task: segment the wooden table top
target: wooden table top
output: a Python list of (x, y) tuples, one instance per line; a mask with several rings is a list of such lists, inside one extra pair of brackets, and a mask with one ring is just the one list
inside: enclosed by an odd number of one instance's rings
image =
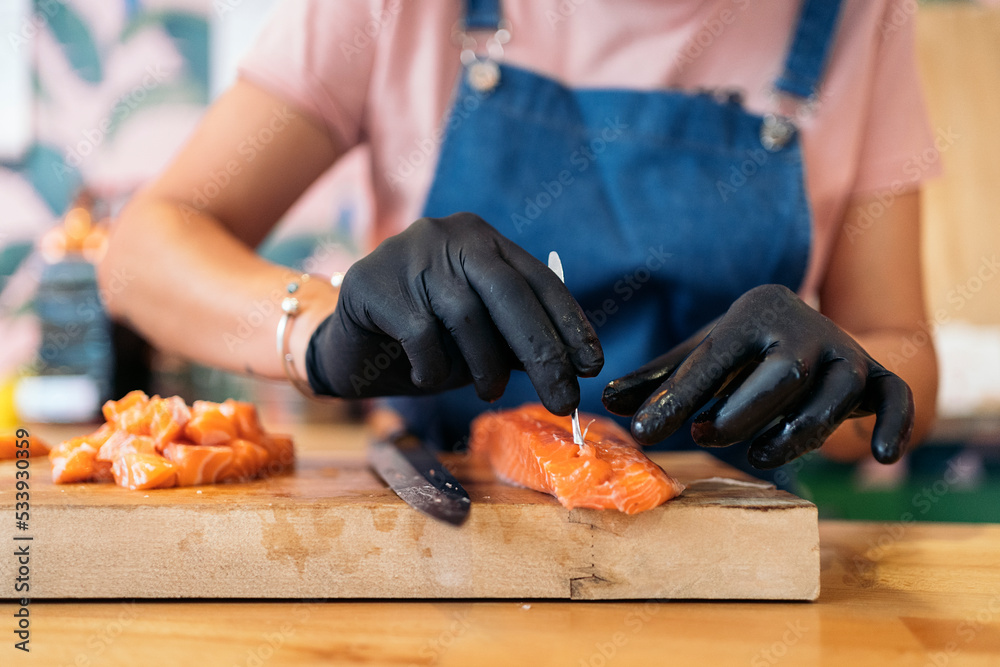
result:
[[(644, 664), (769, 665), (1000, 665), (1000, 525), (821, 522), (822, 592), (814, 603), (702, 602), (664, 602), (434, 601), (378, 602), (276, 601), (32, 602), (30, 655), (14, 649), (13, 618), (17, 605), (0, 602), (0, 665), (295, 665), (318, 664), (411, 665), (473, 665), (508, 664), (595, 667)], [(354, 431), (337, 441), (354, 445), (364, 440)], [(67, 576), (72, 576), (73, 563), (66, 563)]]
[(1000, 665), (1000, 526), (823, 522), (820, 528), (822, 551), (822, 594), (815, 603), (626, 602), (618, 603), (520, 601), (293, 602), (36, 602), (31, 605), (31, 654), (14, 651), (10, 631), (14, 604), (0, 603), (4, 642), (0, 650), (0, 663), (22, 665), (264, 665), (348, 664), (367, 665), (472, 665), (503, 664), (589, 666), (653, 664), (760, 665)]

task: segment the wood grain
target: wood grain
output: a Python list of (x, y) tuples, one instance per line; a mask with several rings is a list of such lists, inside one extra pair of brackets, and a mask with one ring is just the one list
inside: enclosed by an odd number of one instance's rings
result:
[[(37, 602), (33, 604), (31, 654), (14, 651), (9, 640), (0, 644), (0, 665), (238, 665), (248, 667), (328, 664), (379, 667), (414, 665), (458, 666), (551, 665), (563, 667), (610, 667), (616, 665), (808, 666), (815, 665), (852, 665), (984, 667), (1000, 662), (1000, 526), (882, 523), (821, 522), (822, 592), (816, 603), (699, 602), (475, 601), (331, 601)], [(14, 606), (0, 602), (0, 625), (6, 635)]]
[[(36, 466), (32, 482), (33, 598), (520, 598), (623, 599), (633, 598), (812, 599), (818, 594), (819, 570), (816, 506), (779, 490), (696, 480), (714, 477), (745, 478), (702, 452), (663, 454), (659, 463), (690, 486), (680, 498), (632, 518), (614, 511), (567, 510), (547, 495), (498, 483), (487, 468), (471, 459), (451, 457), (447, 463), (474, 501), (469, 520), (460, 529), (432, 520), (409, 507), (373, 476), (356, 452), (304, 452), (294, 473), (249, 483), (135, 492), (109, 484), (53, 485)], [(0, 580), (13, 580), (12, 559), (1, 559)], [(13, 478), (12, 462), (0, 464), (0, 478)], [(11, 496), (0, 502), (0, 513), (13, 512)]]

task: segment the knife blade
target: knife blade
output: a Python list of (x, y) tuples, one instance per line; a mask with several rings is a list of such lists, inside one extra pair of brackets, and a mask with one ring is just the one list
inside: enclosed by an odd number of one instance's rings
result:
[[(548, 257), (548, 268), (553, 271), (565, 285), (564, 272), (560, 256), (557, 251), (551, 251)], [(584, 437), (580, 425), (579, 410), (575, 409), (572, 414), (572, 431), (574, 443), (579, 446), (584, 446)]]
[(471, 504), (468, 493), (432, 453), (425, 448), (417, 437), (407, 432), (374, 441), (369, 447), (367, 458), (369, 464), (395, 493), (410, 506), (433, 518), (457, 526), (461, 525), (468, 516)]

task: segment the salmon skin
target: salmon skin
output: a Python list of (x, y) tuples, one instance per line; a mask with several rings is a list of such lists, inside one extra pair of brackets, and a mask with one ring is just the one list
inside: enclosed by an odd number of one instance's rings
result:
[(266, 433), (259, 423), (256, 409), (252, 404), (229, 400), (222, 403), (195, 400), (190, 409), (180, 397), (147, 397), (142, 391), (134, 391), (117, 401), (109, 401), (102, 407), (106, 422), (94, 433), (62, 442), (49, 452), (54, 483), (66, 483), (114, 480), (118, 485), (135, 490), (143, 490), (247, 480), (284, 469), (294, 463), (294, 448), (290, 436)]
[(483, 413), (471, 425), (470, 447), (474, 455), (485, 456), (495, 472), (503, 481), (552, 495), (566, 508), (616, 509), (627, 514), (634, 514), (654, 508), (679, 495), (685, 488), (644, 454), (626, 431), (609, 419), (581, 414), (581, 423), (588, 424), (583, 447), (574, 443), (570, 418), (553, 415), (540, 404), (527, 404), (512, 410)]

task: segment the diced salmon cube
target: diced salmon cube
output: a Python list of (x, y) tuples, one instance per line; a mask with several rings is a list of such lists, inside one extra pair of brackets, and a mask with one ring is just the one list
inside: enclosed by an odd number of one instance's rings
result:
[(116, 423), (118, 430), (125, 431), (132, 434), (148, 436), (150, 433), (150, 428), (151, 416), (147, 409), (147, 405), (136, 405), (118, 414)]
[(109, 423), (105, 423), (97, 430), (86, 437), (87, 441), (95, 447), (99, 449), (116, 431), (114, 425)]
[(262, 434), (260, 445), (267, 449), (269, 454), (269, 458), (266, 467), (268, 474), (273, 474), (293, 466), (295, 461), (293, 441), (291, 435), (281, 434)]
[(85, 444), (91, 444), (88, 436), (81, 436), (62, 441), (50, 450), (49, 457), (62, 456), (67, 454)]
[(115, 480), (118, 485), (134, 490), (143, 490), (172, 487), (176, 484), (177, 478), (176, 470), (172, 462), (155, 453), (151, 454), (136, 452), (132, 451), (125, 454), (113, 462), (112, 471)]
[(89, 481), (94, 482), (115, 482), (112, 469), (112, 463), (108, 461), (100, 461), (95, 459), (93, 467), (93, 472)]
[(157, 451), (162, 451), (167, 444), (177, 439), (184, 431), (185, 427), (191, 418), (191, 411), (178, 395), (164, 399), (155, 396), (149, 403), (148, 411), (150, 415), (149, 434), (155, 442)]
[(232, 419), (236, 425), (238, 437), (255, 442), (260, 441), (262, 430), (260, 425), (256, 407), (250, 403), (237, 401), (229, 399), (220, 404), (220, 411), (226, 416)]
[[(31, 436), (28, 438), (20, 438), (15, 435), (8, 436), (0, 436), (0, 460), (9, 460), (18, 458), (18, 450), (22, 449), (27, 451), (29, 457), (45, 455), (49, 453), (50, 449), (43, 441), (36, 436)], [(25, 440), (28, 440), (28, 446), (19, 448), (17, 445)]]
[(164, 456), (175, 464), (178, 477), (177, 486), (188, 486), (214, 483), (223, 479), (233, 460), (234, 454), (232, 448), (226, 445), (193, 445), (174, 442), (167, 445), (163, 452)]
[(131, 434), (124, 431), (116, 431), (113, 435), (101, 446), (96, 457), (97, 461), (113, 462), (128, 453), (156, 454), (155, 443), (151, 437)]
[(48, 454), (52, 464), (52, 474), (53, 482), (59, 484), (80, 482), (89, 480), (94, 475), (95, 460), (98, 450), (86, 440), (85, 436), (62, 442)]
[(203, 445), (217, 445), (224, 444), (237, 437), (237, 430), (236, 423), (222, 412), (219, 404), (205, 401), (195, 401), (191, 413), (191, 417), (185, 426), (184, 433), (187, 439), (196, 444)]
[(238, 438), (230, 441), (229, 446), (233, 451), (233, 456), (229, 468), (224, 474), (224, 479), (244, 481), (255, 478), (267, 464), (270, 457), (268, 450), (256, 443), (243, 439)]
[(128, 393), (121, 399), (117, 401), (109, 400), (103, 406), (102, 411), (107, 422), (117, 425), (119, 415), (124, 412), (134, 407), (138, 406), (145, 407), (149, 400), (146, 394), (141, 391), (137, 390)]

